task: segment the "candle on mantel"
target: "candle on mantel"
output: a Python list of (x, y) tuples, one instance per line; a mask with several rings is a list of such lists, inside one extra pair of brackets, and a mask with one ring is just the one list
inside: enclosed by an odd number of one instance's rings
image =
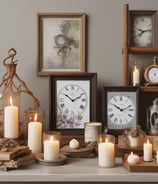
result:
[(13, 100), (11, 95), (10, 98), (10, 106), (6, 106), (4, 109), (4, 137), (7, 138), (18, 138), (19, 136), (19, 112), (18, 107), (13, 105)]
[(128, 155), (127, 162), (130, 164), (137, 164), (140, 160), (139, 156), (135, 154), (134, 155), (132, 151), (130, 155)]
[(35, 113), (34, 120), (34, 121), (28, 123), (28, 145), (30, 149), (31, 149), (33, 153), (41, 153), (42, 151), (42, 123), (37, 121), (37, 113)]
[(107, 138), (105, 141), (106, 142), (100, 142), (98, 145), (98, 163), (100, 167), (114, 167), (115, 163), (115, 150), (114, 152), (115, 148), (114, 143), (110, 142), (109, 143)]
[(144, 157), (144, 161), (152, 161), (153, 157), (152, 159), (152, 145), (149, 141), (149, 140), (148, 138), (146, 143), (144, 143), (143, 147)]
[(45, 140), (44, 143), (44, 160), (57, 161), (59, 158), (59, 146), (60, 148), (59, 140), (53, 140), (53, 136), (51, 136), (49, 140)]
[(135, 86), (140, 84), (140, 72), (135, 63), (133, 73), (133, 85)]

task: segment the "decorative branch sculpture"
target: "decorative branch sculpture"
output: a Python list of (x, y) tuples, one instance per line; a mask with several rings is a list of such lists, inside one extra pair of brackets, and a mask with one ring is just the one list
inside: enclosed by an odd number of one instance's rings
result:
[[(16, 50), (14, 48), (10, 48), (8, 52), (8, 56), (3, 60), (3, 65), (6, 67), (7, 71), (4, 75), (1, 81), (0, 82), (0, 88), (2, 88), (2, 93), (8, 92), (9, 90), (13, 92), (21, 93), (23, 92), (29, 95), (33, 98), (34, 104), (34, 108), (37, 110), (39, 106), (39, 101), (29, 89), (24, 81), (20, 79), (16, 72), (16, 68), (17, 64), (16, 65), (17, 60), (14, 61), (14, 58), (16, 54)], [(11, 60), (10, 63), (7, 63), (8, 60)], [(14, 78), (17, 82), (17, 85), (14, 81)]]

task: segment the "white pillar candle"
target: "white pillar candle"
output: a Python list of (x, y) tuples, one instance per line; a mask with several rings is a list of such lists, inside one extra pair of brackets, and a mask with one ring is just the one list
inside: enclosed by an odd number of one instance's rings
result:
[(45, 140), (44, 143), (44, 160), (57, 161), (59, 158), (59, 140), (53, 140), (53, 136), (51, 136), (50, 140)]
[(144, 157), (144, 161), (152, 161), (152, 145), (147, 138), (147, 143), (144, 143), (143, 147)]
[(130, 155), (128, 155), (127, 162), (130, 164), (137, 164), (140, 160), (139, 156), (135, 154), (134, 155), (132, 151)]
[(12, 97), (10, 97), (10, 106), (6, 106), (4, 109), (4, 137), (7, 138), (18, 138), (19, 136), (19, 112), (18, 107), (13, 105), (12, 102), (13, 104), (12, 99)]
[(28, 127), (28, 145), (30, 149), (31, 149), (33, 153), (41, 153), (42, 151), (42, 124), (41, 122), (37, 122), (36, 120), (37, 118), (37, 114), (35, 114), (35, 120), (33, 122), (29, 122)]
[(133, 84), (134, 86), (139, 84), (140, 82), (140, 74), (139, 69), (135, 66), (134, 65), (133, 76)]
[(103, 142), (99, 143), (98, 146), (98, 163), (100, 167), (114, 167), (115, 163), (115, 148), (114, 143), (108, 142), (107, 138), (105, 142)]

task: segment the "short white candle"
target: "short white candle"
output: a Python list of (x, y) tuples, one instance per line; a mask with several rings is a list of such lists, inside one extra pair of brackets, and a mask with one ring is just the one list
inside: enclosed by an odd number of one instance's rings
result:
[(59, 158), (59, 146), (60, 148), (59, 140), (53, 140), (53, 136), (51, 136), (50, 140), (45, 140), (44, 143), (44, 160), (57, 161)]
[(127, 162), (130, 164), (135, 164), (139, 163), (140, 159), (138, 155), (134, 154), (133, 153), (132, 151), (130, 155), (128, 155)]
[(13, 105), (13, 101), (11, 95), (10, 98), (10, 106), (6, 106), (4, 109), (4, 137), (7, 138), (18, 138), (19, 136), (19, 112), (18, 107)]
[(133, 84), (134, 86), (139, 84), (140, 82), (140, 74), (139, 70), (136, 66), (135, 64), (133, 72)]
[(41, 153), (42, 151), (42, 123), (40, 122), (35, 121), (37, 120), (37, 114), (36, 112), (35, 117), (33, 122), (29, 122), (28, 127), (28, 145), (30, 149), (31, 149), (33, 153)]
[(115, 163), (115, 148), (114, 143), (108, 142), (107, 138), (105, 142), (103, 142), (99, 143), (98, 148), (98, 163), (100, 167), (114, 167)]
[(143, 152), (144, 150), (144, 161), (152, 161), (152, 145), (147, 138), (147, 143), (144, 143), (143, 148), (144, 148)]

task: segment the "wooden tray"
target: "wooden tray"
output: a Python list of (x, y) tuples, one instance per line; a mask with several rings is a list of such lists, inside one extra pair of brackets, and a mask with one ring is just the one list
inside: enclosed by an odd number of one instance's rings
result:
[(143, 157), (140, 157), (140, 162), (136, 164), (132, 165), (127, 162), (127, 159), (128, 155), (126, 154), (123, 159), (123, 166), (130, 172), (158, 172), (158, 164), (156, 164), (156, 160), (154, 158), (153, 161), (149, 162), (145, 162), (143, 161)]

